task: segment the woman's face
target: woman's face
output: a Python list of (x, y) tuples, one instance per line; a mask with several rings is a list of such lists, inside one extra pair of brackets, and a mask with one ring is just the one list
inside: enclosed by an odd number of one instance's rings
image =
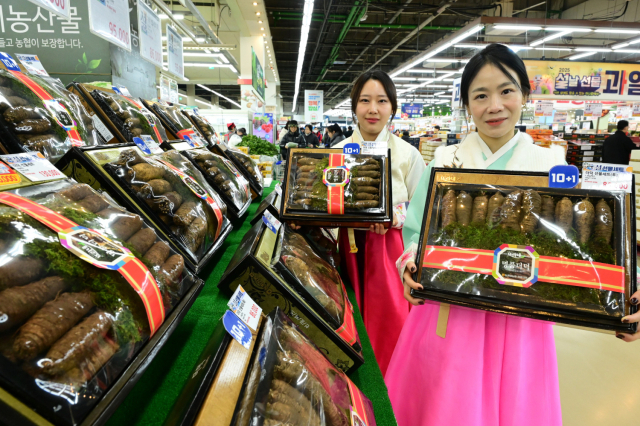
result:
[[(516, 124), (520, 117), (524, 99), (521, 91), (505, 74), (492, 64), (486, 64), (478, 73), (472, 82), (469, 89), (469, 104), (466, 111), (471, 114), (481, 136), (497, 139), (512, 135)], [(505, 67), (515, 80), (519, 81), (517, 74), (512, 70)]]
[(377, 80), (371, 79), (364, 84), (356, 106), (356, 114), (361, 133), (369, 135), (376, 135), (380, 133), (388, 122), (392, 112), (392, 106), (381, 82)]
[(332, 138), (334, 135), (336, 133), (329, 130), (327, 132), (329, 137)]

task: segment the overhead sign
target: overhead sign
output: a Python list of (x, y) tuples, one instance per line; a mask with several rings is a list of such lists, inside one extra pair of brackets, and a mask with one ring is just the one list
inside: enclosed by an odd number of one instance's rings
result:
[(405, 103), (401, 105), (401, 111), (403, 118), (406, 113), (406, 118), (418, 118), (423, 116), (423, 103)]
[(143, 1), (138, 1), (138, 24), (139, 32), (140, 54), (142, 58), (161, 68), (163, 67), (162, 46), (162, 42), (161, 21), (157, 14), (148, 6)]
[(29, 0), (30, 2), (35, 4), (58, 15), (63, 18), (68, 19), (70, 18), (71, 7), (70, 6), (70, 0)]
[(178, 86), (177, 81), (173, 80), (170, 80), (169, 89), (169, 101), (172, 103), (177, 104), (179, 103), (179, 99)]
[(323, 109), (323, 91), (319, 90), (305, 90), (305, 120), (307, 123), (314, 122), (318, 122), (322, 121)]
[(461, 108), (462, 107), (461, 103), (460, 90), (461, 82), (461, 78), (457, 78), (453, 80), (452, 102), (451, 107), (452, 111), (453, 110), (457, 108)]
[(96, 35), (128, 51), (131, 51), (130, 18), (129, 20), (129, 4), (128, 0), (88, 0), (90, 31)]
[(251, 48), (252, 54), (252, 85), (259, 97), (263, 100), (265, 99), (265, 85), (263, 69), (252, 46)]
[(182, 80), (184, 79), (184, 69), (183, 46), (182, 38), (177, 31), (168, 24), (166, 26), (168, 62), (168, 68), (171, 73), (177, 76)]
[(534, 116), (537, 117), (549, 117), (553, 115), (553, 102), (549, 101), (538, 101), (535, 105)]
[(636, 64), (577, 62), (555, 61), (524, 61), (531, 86), (531, 95), (533, 99), (563, 99), (600, 101), (601, 100), (640, 100), (640, 70)]

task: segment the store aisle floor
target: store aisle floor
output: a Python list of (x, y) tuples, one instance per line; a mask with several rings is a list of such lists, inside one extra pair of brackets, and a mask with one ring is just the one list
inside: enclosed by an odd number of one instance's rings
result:
[(638, 412), (640, 404), (640, 393), (638, 389), (640, 381), (640, 342), (626, 343), (608, 334), (575, 329), (555, 325), (554, 329), (558, 362), (561, 400), (564, 426), (600, 426), (605, 425), (628, 426), (637, 426), (640, 422)]

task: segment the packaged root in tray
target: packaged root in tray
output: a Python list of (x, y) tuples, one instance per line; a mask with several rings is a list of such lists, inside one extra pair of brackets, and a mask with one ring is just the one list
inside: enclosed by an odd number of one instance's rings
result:
[(229, 148), (227, 151), (228, 155), (229, 155), (236, 159), (239, 163), (250, 175), (260, 187), (262, 189), (264, 182), (262, 174), (259, 169), (258, 165), (253, 161), (250, 156), (237, 149)]
[(332, 426), (367, 425), (372, 426), (376, 424), (371, 403), (345, 374), (332, 365), (319, 348), (314, 345), (280, 309), (276, 309), (267, 317), (252, 363), (249, 368), (244, 388), (239, 400), (232, 425), (237, 426), (259, 425), (268, 426)]
[(182, 113), (186, 116), (192, 121), (195, 126), (211, 145), (217, 145), (220, 141), (219, 137), (217, 133), (213, 127), (206, 118), (192, 112), (183, 110)]
[(240, 174), (233, 164), (223, 157), (212, 153), (204, 149), (191, 150), (181, 151), (187, 157), (196, 165), (213, 188), (217, 190), (220, 196), (224, 198), (228, 205), (233, 206), (234, 213), (237, 217), (242, 216), (251, 203), (251, 198), (248, 181)]
[(132, 98), (110, 91), (102, 89), (95, 89), (90, 92), (90, 95), (103, 112), (116, 127), (127, 142), (135, 142), (140, 146), (146, 145), (152, 153), (160, 152), (159, 145), (167, 140), (167, 135), (163, 126), (156, 116), (148, 110), (138, 101)]
[(171, 164), (162, 162), (162, 158), (143, 158), (136, 149), (122, 150), (116, 161), (104, 165), (105, 170), (135, 197), (142, 201), (147, 208), (149, 214), (157, 218), (154, 222), (181, 244), (197, 262), (205, 257), (229, 224), (224, 218), (222, 210), (225, 206), (220, 206), (214, 197), (191, 177)]
[(382, 155), (347, 155), (338, 150), (290, 149), (282, 212), (282, 219), (306, 221), (315, 220), (314, 225), (328, 225), (331, 217), (335, 223), (350, 221), (390, 224), (391, 180), (389, 169), (389, 157)]
[(54, 163), (74, 146), (97, 145), (100, 140), (91, 120), (76, 95), (67, 91), (59, 80), (21, 72), (0, 69), (0, 127), (3, 136), (1, 144), (7, 153), (15, 153), (31, 151), (38, 151)]
[(144, 105), (156, 114), (164, 125), (172, 135), (174, 139), (182, 139), (187, 141), (195, 148), (201, 148), (207, 145), (188, 118), (184, 116), (178, 105), (169, 105), (162, 102), (156, 102), (143, 100)]
[[(345, 310), (351, 309), (343, 283), (337, 270), (313, 250), (306, 238), (287, 227), (280, 235), (281, 241), (279, 254), (274, 258), (274, 263), (281, 273), (287, 273), (293, 276), (302, 289), (307, 295), (306, 299), (312, 298), (322, 306), (317, 311), (324, 314), (327, 320), (336, 330), (341, 328), (345, 321)], [(352, 318), (352, 313), (348, 313)], [(354, 321), (351, 317), (349, 321)]]
[(453, 171), (446, 169), (435, 169), (428, 199), (418, 257), (424, 264), (418, 277), (425, 291), (415, 291), (417, 297), (434, 298), (470, 306), (596, 328), (632, 332), (636, 325), (624, 324), (619, 320), (637, 309), (628, 302), (628, 296), (636, 291), (635, 261), (635, 234), (630, 233), (635, 212), (626, 209), (625, 192), (599, 190), (547, 188), (548, 175), (532, 174), (526, 178), (512, 172), (481, 173), (477, 171)]
[(0, 193), (0, 307), (0, 386), (10, 392), (41, 416), (55, 424), (79, 424), (117, 380), (132, 360), (155, 333), (164, 332), (163, 321), (197, 280), (184, 267), (184, 258), (177, 254), (144, 223), (140, 216), (128, 212), (86, 185), (66, 180)]

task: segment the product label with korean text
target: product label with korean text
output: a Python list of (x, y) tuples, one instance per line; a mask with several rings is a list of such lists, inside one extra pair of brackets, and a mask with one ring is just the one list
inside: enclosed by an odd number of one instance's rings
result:
[(56, 167), (39, 152), (27, 152), (29, 153), (24, 153), (1, 155), (0, 156), (7, 164), (33, 182), (44, 181), (55, 179), (61, 179), (67, 177), (62, 173)]
[(582, 189), (601, 189), (613, 191), (624, 191), (631, 194), (633, 183), (633, 169), (631, 166), (615, 164), (601, 163), (584, 163), (582, 171)]
[(253, 330), (257, 330), (257, 328), (262, 310), (252, 299), (240, 285), (236, 289), (228, 304), (229, 309), (235, 313), (239, 318)]
[(25, 54), (20, 54), (16, 53), (16, 56), (28, 72), (38, 75), (44, 76), (48, 76), (48, 74), (42, 65), (37, 55)]
[(250, 330), (247, 326), (234, 312), (227, 310), (222, 318), (224, 327), (229, 334), (237, 341), (243, 346), (247, 349), (250, 349), (251, 344), (252, 340), (252, 334)]

